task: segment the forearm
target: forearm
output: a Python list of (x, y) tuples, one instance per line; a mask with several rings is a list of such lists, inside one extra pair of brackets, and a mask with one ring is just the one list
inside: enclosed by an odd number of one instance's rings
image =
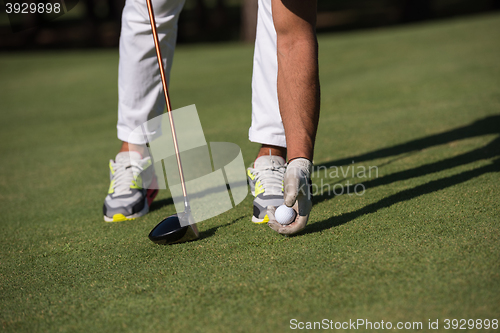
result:
[(315, 1), (295, 0), (273, 0), (273, 14), (277, 35), (278, 77), (278, 96), (280, 111), (286, 135), (288, 160), (301, 156), (312, 161), (316, 133), (318, 124), (320, 104), (320, 90), (318, 70), (318, 50), (315, 29), (316, 7)]

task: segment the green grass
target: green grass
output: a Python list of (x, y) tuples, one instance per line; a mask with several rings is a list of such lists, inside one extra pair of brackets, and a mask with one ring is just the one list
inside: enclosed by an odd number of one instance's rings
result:
[[(326, 186), (316, 198), (308, 228), (296, 237), (281, 237), (266, 226), (251, 225), (251, 196), (234, 209), (200, 224), (202, 240), (173, 246), (157, 246), (147, 239), (148, 232), (163, 218), (175, 212), (166, 190), (161, 192), (150, 214), (135, 221), (116, 224), (103, 223), (101, 208), (108, 185), (107, 161), (116, 154), (117, 51), (88, 51), (0, 54), (0, 201), (1, 205), (0, 280), (0, 327), (7, 332), (92, 332), (270, 332), (290, 330), (289, 321), (354, 320), (361, 318), (375, 322), (422, 321), (426, 332), (428, 320), (439, 319), (441, 331), (446, 318), (500, 319), (500, 200), (500, 143), (500, 15), (493, 15), (372, 31), (319, 36), (322, 91), (322, 111), (314, 163), (323, 167), (313, 180), (317, 186), (341, 184), (335, 189), (354, 190), (353, 184), (365, 184), (364, 195), (328, 195)], [(248, 141), (252, 47), (238, 44), (179, 47), (172, 74), (171, 96), (174, 108), (196, 103), (208, 141), (232, 141), (241, 146), (246, 165), (252, 162), (258, 147)], [(332, 167), (378, 167), (378, 177), (334, 176)]]

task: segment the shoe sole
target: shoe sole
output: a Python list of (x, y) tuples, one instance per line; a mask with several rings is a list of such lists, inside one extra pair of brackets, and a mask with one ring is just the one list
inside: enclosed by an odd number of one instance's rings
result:
[(141, 217), (145, 215), (149, 212), (149, 208), (151, 204), (157, 195), (159, 191), (158, 189), (151, 189), (147, 191), (145, 199), (145, 204), (143, 210), (137, 213), (127, 216), (126, 216), (122, 214), (116, 214), (112, 216), (114, 217), (109, 217), (104, 215), (104, 221), (107, 222), (121, 222), (131, 220), (133, 220), (139, 217)]

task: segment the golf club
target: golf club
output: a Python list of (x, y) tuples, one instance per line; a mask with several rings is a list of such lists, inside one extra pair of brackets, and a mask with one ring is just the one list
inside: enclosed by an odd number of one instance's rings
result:
[[(177, 163), (184, 200), (184, 211), (180, 214), (187, 214), (188, 219), (191, 213), (187, 194), (178, 143), (168, 90), (166, 77), (163, 65), (158, 35), (157, 33), (153, 7), (150, 0), (146, 0), (149, 16), (156, 52), (164, 93), (169, 120)], [(179, 214), (174, 214), (161, 221), (149, 234), (149, 239), (155, 243), (165, 245), (184, 242), (194, 240), (199, 238), (199, 233), (195, 223), (185, 226), (181, 226), (179, 218)]]

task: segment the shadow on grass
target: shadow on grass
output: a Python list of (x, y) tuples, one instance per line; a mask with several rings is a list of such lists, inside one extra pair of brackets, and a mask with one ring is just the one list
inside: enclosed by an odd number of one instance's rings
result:
[(338, 226), (344, 224), (361, 216), (367, 214), (374, 213), (382, 208), (386, 208), (398, 203), (410, 200), (419, 196), (447, 188), (464, 182), (487, 173), (494, 172), (500, 172), (500, 159), (497, 159), (491, 164), (452, 176), (438, 179), (411, 189), (405, 190), (385, 198), (355, 211), (343, 214), (340, 216), (330, 218), (310, 225), (305, 231), (305, 233), (312, 233)]
[(154, 200), (149, 209), (150, 212), (157, 210), (165, 206), (169, 205), (173, 205), (173, 199), (171, 198), (168, 198), (160, 200), (156, 201), (155, 202)]
[[(495, 158), (500, 156), (500, 138), (499, 136), (485, 146), (460, 155), (411, 169), (398, 172), (379, 178), (374, 179), (363, 183), (366, 189), (372, 188), (445, 170), (482, 160), (494, 159), (491, 164), (451, 176), (432, 181), (397, 193), (355, 211), (347, 213), (312, 224), (305, 229), (302, 233), (312, 233), (344, 224), (363, 215), (373, 213), (383, 208), (389, 207), (397, 203), (407, 201), (422, 195), (441, 190), (464, 182), (490, 172), (500, 172), (500, 158)], [(329, 162), (318, 166), (319, 168), (346, 165), (353, 161), (358, 162), (366, 161), (413, 152), (454, 141), (491, 134), (500, 134), (500, 115), (495, 115), (477, 121), (469, 125), (392, 147), (382, 149), (356, 156)], [(313, 198), (313, 203), (317, 204), (333, 197), (324, 195)], [(343, 193), (354, 193), (354, 185), (343, 188)]]
[[(410, 200), (419, 196), (441, 190), (464, 182), (490, 172), (500, 172), (500, 155), (500, 136), (483, 147), (447, 159), (391, 174), (380, 178), (376, 178), (363, 183), (366, 189), (389, 184), (434, 173), (483, 160), (494, 159), (491, 164), (451, 176), (432, 181), (416, 187), (399, 192), (355, 211), (336, 216), (310, 225), (299, 234), (317, 232), (344, 224), (363, 215), (369, 214), (398, 203)], [(329, 168), (335, 166), (349, 165), (352, 161), (361, 162), (394, 156), (392, 160), (382, 165), (390, 163), (400, 158), (401, 154), (411, 154), (427, 148), (469, 138), (492, 134), (500, 134), (500, 115), (495, 115), (474, 122), (469, 125), (402, 144), (351, 157), (325, 163), (315, 168)], [(229, 226), (245, 217), (240, 217), (228, 223), (208, 229), (200, 234), (201, 239), (213, 236), (219, 228)], [(151, 203), (150, 212), (174, 203), (172, 197)], [(313, 203), (317, 204), (335, 197), (323, 195), (313, 197)], [(342, 193), (355, 193), (355, 184), (343, 188)]]
[(459, 140), (491, 134), (500, 134), (500, 115), (494, 115), (475, 121), (469, 125), (457, 128), (449, 131), (419, 139), (391, 147), (381, 149), (371, 152), (325, 163), (321, 165), (327, 168), (331, 166), (338, 166), (350, 164), (353, 160), (356, 162), (360, 162), (393, 156), (396, 156), (405, 153), (409, 153), (432, 147)]

